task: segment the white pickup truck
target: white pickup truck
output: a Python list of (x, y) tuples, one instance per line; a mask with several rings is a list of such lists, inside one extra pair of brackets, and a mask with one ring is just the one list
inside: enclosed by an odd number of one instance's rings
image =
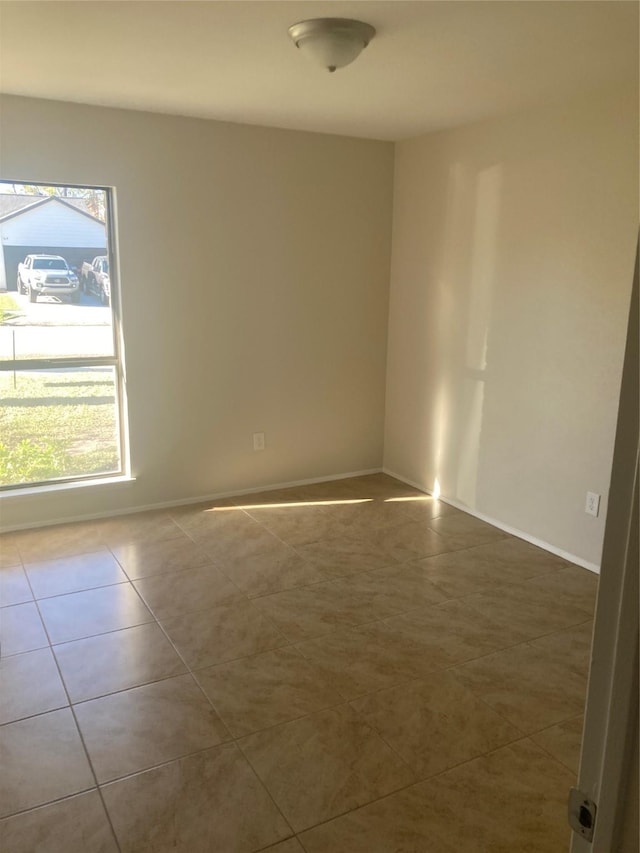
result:
[(109, 260), (107, 255), (102, 255), (94, 258), (92, 263), (85, 262), (82, 266), (80, 277), (82, 290), (86, 293), (94, 293), (100, 300), (103, 305), (109, 304), (110, 298)]
[(80, 289), (78, 277), (68, 265), (64, 257), (53, 255), (33, 254), (26, 256), (25, 260), (18, 265), (17, 289), (19, 293), (27, 293), (31, 302), (36, 302), (39, 295), (49, 295), (68, 298), (71, 302), (78, 303), (80, 299)]

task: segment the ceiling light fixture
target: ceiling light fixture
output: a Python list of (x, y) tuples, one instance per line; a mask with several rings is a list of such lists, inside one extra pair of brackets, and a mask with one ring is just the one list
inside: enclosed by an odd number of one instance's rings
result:
[(312, 57), (315, 61), (332, 72), (349, 64), (354, 61), (375, 35), (376, 31), (374, 27), (361, 21), (339, 18), (318, 18), (300, 22), (289, 27), (288, 32), (296, 46)]

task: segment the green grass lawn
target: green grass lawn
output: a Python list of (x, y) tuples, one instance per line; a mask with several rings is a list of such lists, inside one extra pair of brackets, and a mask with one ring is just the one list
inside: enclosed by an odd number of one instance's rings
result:
[(105, 368), (16, 372), (14, 388), (14, 373), (0, 372), (0, 485), (12, 485), (73, 476), (106, 473), (119, 470), (118, 430), (113, 371)]
[(20, 306), (14, 297), (9, 294), (5, 293), (0, 293), (0, 311), (7, 310), (20, 310)]
[(6, 293), (0, 293), (0, 324), (3, 324), (7, 318), (10, 318), (21, 312), (21, 307), (14, 297)]

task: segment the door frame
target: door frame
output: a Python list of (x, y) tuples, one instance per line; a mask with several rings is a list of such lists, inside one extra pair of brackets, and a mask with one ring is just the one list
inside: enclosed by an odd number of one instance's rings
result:
[(570, 853), (623, 853), (620, 848), (631, 773), (637, 773), (637, 756), (631, 755), (638, 729), (638, 675), (639, 599), (638, 502), (640, 443), (639, 410), (639, 336), (638, 257), (637, 253), (634, 275), (606, 524), (591, 659), (578, 787), (580, 791), (598, 806), (593, 841), (588, 842), (574, 832)]

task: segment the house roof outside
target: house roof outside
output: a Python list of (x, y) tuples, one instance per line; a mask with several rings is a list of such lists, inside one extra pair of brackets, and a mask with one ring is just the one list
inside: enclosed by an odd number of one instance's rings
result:
[(4, 218), (7, 214), (13, 213), (26, 207), (30, 206), (41, 199), (37, 196), (22, 196), (14, 194), (0, 194), (0, 219)]
[(62, 198), (58, 196), (45, 196), (23, 195), (8, 193), (0, 193), (0, 222), (10, 219), (36, 207), (55, 201), (75, 209), (80, 213), (97, 222), (104, 224), (102, 220), (90, 213), (85, 199), (75, 198)]

